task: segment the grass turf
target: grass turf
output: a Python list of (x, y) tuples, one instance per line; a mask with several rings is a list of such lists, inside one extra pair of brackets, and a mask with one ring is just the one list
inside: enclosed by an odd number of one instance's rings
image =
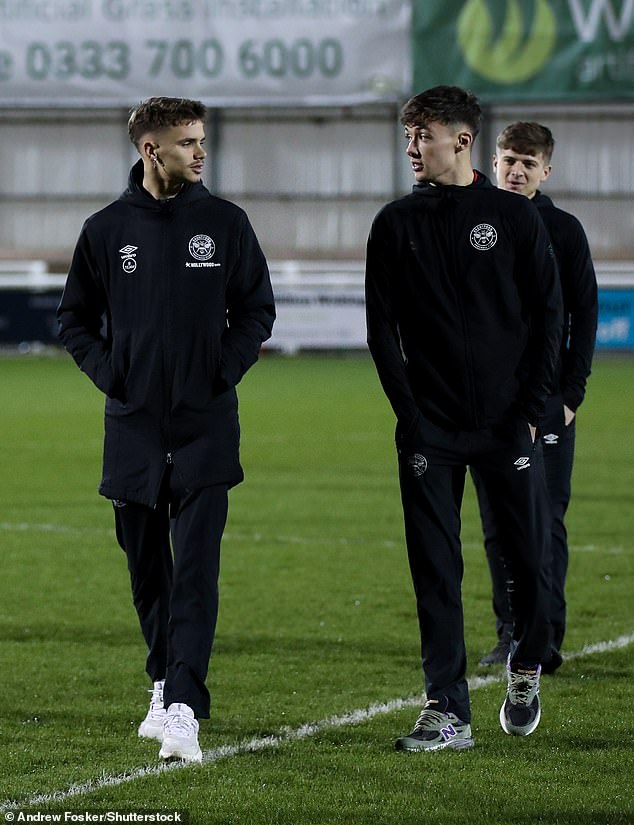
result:
[[(0, 768), (0, 804), (16, 799), (16, 812), (41, 793), (28, 811), (181, 810), (195, 823), (310, 825), (320, 823), (633, 823), (631, 732), (633, 728), (632, 646), (570, 659), (556, 676), (543, 680), (543, 722), (534, 736), (519, 740), (502, 734), (496, 717), (504, 691), (502, 681), (473, 691), (474, 751), (417, 755), (393, 753), (393, 737), (409, 729), (417, 711), (412, 707), (381, 714), (360, 724), (326, 728), (249, 754), (241, 744), (376, 703), (420, 695), (421, 683), (414, 604), (405, 555), (392, 440), (393, 418), (367, 357), (266, 357), (253, 369), (240, 389), (246, 483), (232, 491), (221, 573), (221, 612), (209, 679), (213, 697), (212, 719), (201, 726), (202, 749), (237, 746), (237, 755), (202, 766), (155, 775), (157, 745), (137, 739), (136, 726), (145, 709), (144, 649), (129, 596), (125, 561), (113, 538), (110, 505), (96, 494), (100, 466), (102, 398), (66, 357), (0, 359), (3, 400), (0, 422), (4, 468), (0, 477), (2, 578), (0, 582), (0, 734), (4, 750)], [(634, 448), (631, 436), (634, 360), (599, 357), (579, 419), (573, 498), (568, 520), (571, 550), (567, 652), (631, 633)], [(468, 483), (463, 516), (465, 571), (464, 595), (470, 675), (478, 674), (477, 660), (494, 643), (488, 576), (473, 493)], [(53, 793), (95, 780), (120, 777), (148, 765), (150, 775), (56, 800)]]

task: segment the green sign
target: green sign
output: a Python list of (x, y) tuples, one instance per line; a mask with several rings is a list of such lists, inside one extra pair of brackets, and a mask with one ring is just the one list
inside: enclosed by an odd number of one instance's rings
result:
[(549, 100), (617, 100), (634, 98), (634, 0), (414, 0), (413, 45), (414, 93), (438, 84), (453, 84), (469, 88), (486, 101)]

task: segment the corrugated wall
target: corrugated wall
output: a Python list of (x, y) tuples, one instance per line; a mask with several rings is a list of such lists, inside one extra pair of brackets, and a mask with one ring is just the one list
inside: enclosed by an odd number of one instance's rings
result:
[[(205, 182), (218, 193), (246, 208), (269, 257), (361, 258), (370, 222), (383, 203), (410, 189), (411, 181), (396, 107), (385, 106), (372, 109), (229, 110), (213, 114), (208, 128), (210, 156)], [(117, 196), (124, 186), (135, 152), (127, 140), (125, 111), (46, 111), (36, 112), (0, 112), (0, 257), (42, 257), (59, 265), (68, 259), (84, 218)], [(544, 189), (561, 207), (575, 213), (584, 224), (596, 259), (634, 259), (634, 107), (630, 105), (498, 107), (489, 111), (485, 130), (476, 143), (475, 164), (488, 174), (497, 131), (514, 119), (540, 120), (551, 128), (557, 141), (552, 174)]]

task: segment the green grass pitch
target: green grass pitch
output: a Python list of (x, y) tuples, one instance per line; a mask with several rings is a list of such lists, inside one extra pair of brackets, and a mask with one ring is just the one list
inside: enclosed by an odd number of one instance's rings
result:
[(507, 825), (617, 825), (634, 822), (634, 506), (634, 358), (598, 356), (579, 418), (573, 497), (568, 519), (570, 542), (568, 659), (556, 675), (542, 679), (543, 717), (538, 731), (524, 740), (503, 735), (497, 720), (504, 682), (479, 680), (478, 658), (494, 644), (489, 581), (473, 492), (469, 482), (463, 511), (464, 597), (476, 748), (464, 753), (403, 754), (393, 751), (393, 740), (412, 726), (422, 688), (414, 603), (405, 554), (393, 443), (393, 417), (367, 356), (288, 358), (266, 354), (240, 386), (244, 484), (232, 491), (222, 562), (220, 619), (208, 683), (212, 692), (212, 718), (200, 726), (204, 765), (160, 771), (156, 744), (138, 739), (135, 729), (146, 710), (145, 652), (131, 603), (125, 560), (114, 539), (110, 504), (96, 494), (101, 459), (103, 399), (66, 356), (0, 359), (2, 471), (0, 477), (0, 820), (46, 812), (183, 812), (195, 825), (414, 825)]

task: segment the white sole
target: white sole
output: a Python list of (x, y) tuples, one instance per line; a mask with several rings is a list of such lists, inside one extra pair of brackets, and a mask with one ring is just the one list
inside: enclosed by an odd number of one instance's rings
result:
[(193, 753), (184, 751), (177, 745), (169, 745), (164, 742), (159, 752), (159, 757), (165, 760), (172, 759), (179, 759), (188, 762), (196, 762), (200, 763), (202, 760), (202, 751), (199, 749)]
[(518, 736), (528, 736), (538, 727), (541, 717), (541, 704), (538, 708), (538, 711), (536, 717), (531, 726), (523, 729), (514, 729), (513, 727), (509, 726), (504, 713), (504, 703), (500, 709), (499, 718), (500, 723), (503, 730), (506, 734)]

